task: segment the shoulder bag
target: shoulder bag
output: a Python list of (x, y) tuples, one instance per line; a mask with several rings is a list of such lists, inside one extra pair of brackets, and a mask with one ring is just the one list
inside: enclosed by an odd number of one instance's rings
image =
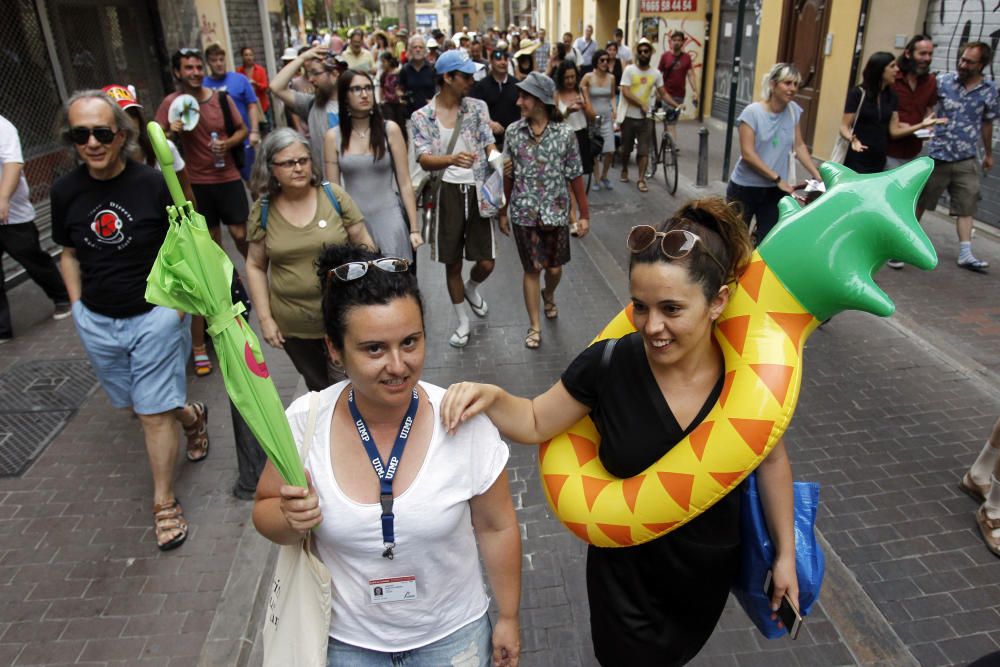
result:
[[(841, 134), (838, 128), (838, 136), (830, 156), (829, 161), (842, 164), (850, 147), (851, 141), (846, 139)], [(851, 128), (851, 134), (853, 137), (855, 127), (856, 127), (865, 98), (865, 90), (861, 87), (861, 97), (855, 113)]]
[[(294, 544), (281, 546), (269, 592), (263, 631), (263, 667), (326, 667), (331, 613), (332, 587), (330, 573), (325, 564), (312, 552), (313, 534), (309, 533), (304, 539)], [(314, 391), (310, 395), (310, 405), (300, 458), (306, 462), (315, 433), (320, 394)]]

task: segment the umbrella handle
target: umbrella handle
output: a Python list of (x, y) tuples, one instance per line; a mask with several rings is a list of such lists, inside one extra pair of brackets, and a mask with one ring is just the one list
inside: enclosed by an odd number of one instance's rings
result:
[(172, 153), (169, 148), (166, 137), (161, 127), (158, 123), (152, 121), (147, 124), (147, 132), (156, 157), (174, 203), (179, 208), (183, 208), (187, 200), (173, 167), (174, 162)]

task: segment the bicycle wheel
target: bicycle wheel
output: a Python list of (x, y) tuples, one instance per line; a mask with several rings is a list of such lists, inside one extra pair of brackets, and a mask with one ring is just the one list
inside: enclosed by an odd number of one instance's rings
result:
[(677, 155), (672, 137), (665, 131), (661, 145), (661, 153), (662, 157), (661, 162), (667, 191), (673, 196), (676, 192), (678, 180), (678, 164)]
[(650, 144), (646, 170), (644, 177), (648, 180), (655, 176), (658, 163), (662, 157), (659, 152), (659, 149), (656, 142), (655, 131), (650, 133)]

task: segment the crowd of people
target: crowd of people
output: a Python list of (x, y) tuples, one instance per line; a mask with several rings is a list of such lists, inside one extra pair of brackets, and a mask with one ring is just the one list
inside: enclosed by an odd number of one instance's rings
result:
[[(583, 350), (549, 391), (528, 401), (489, 384), (461, 383), (446, 390), (420, 380), (426, 348), (423, 303), (416, 277), (416, 250), (426, 243), (443, 269), (455, 320), (448, 344), (462, 349), (472, 338), (471, 316), (488, 317), (485, 284), (496, 266), (497, 231), (513, 237), (522, 267), (528, 350), (542, 346), (542, 320), (559, 318), (556, 294), (575, 237), (591, 229), (586, 174), (596, 190), (612, 190), (608, 174), (614, 154), (621, 156), (621, 183), (629, 182), (628, 158), (636, 151), (638, 192), (644, 193), (652, 110), (697, 102), (692, 65), (679, 32), (654, 68), (655, 46), (643, 37), (629, 50), (620, 30), (601, 47), (589, 27), (550, 45), (543, 29), (408, 35), (404, 29), (334, 36), (282, 55), (283, 67), (270, 78), (249, 47), (240, 50), (241, 68), (229, 73), (224, 48), (178, 49), (170, 59), (177, 90), (163, 99), (152, 116), (166, 133), (182, 186), (219, 244), (223, 225), (245, 261), (246, 283), (266, 344), (285, 351), (311, 392), (287, 409), (297, 443), (318, 439), (306, 458), (308, 488), (284, 486), (272, 464), (258, 465), (254, 520), (262, 535), (279, 544), (294, 543), (313, 530), (317, 553), (339, 584), (332, 611), (328, 664), (369, 664), (406, 654), (421, 664), (518, 664), (521, 543), (505, 470), (509, 450), (500, 437), (523, 443), (542, 443), (590, 414), (602, 438), (600, 461), (616, 476), (637, 475), (700, 425), (723, 390), (725, 367), (712, 330), (753, 250), (777, 222), (778, 199), (793, 191), (789, 154), (819, 179), (800, 130), (801, 108), (793, 101), (802, 78), (792, 64), (778, 63), (765, 76), (762, 99), (739, 115), (740, 154), (726, 197), (690, 201), (660, 223), (634, 227), (628, 237), (629, 281), (637, 333)], [(153, 155), (141, 103), (130, 88), (110, 81), (103, 90), (78, 91), (66, 102), (62, 130), (80, 165), (51, 186), (52, 237), (63, 249), (58, 268), (39, 248), (15, 127), (0, 118), (0, 246), (21, 262), (54, 303), (56, 319), (72, 315), (83, 346), (112, 405), (134, 410), (142, 427), (154, 483), (153, 525), (160, 550), (184, 543), (189, 528), (173, 488), (181, 426), (190, 463), (209, 456), (208, 407), (188, 400), (186, 368), (191, 359), (198, 377), (213, 372), (202, 319), (145, 302), (145, 281), (167, 230), (168, 193)], [(850, 143), (846, 165), (865, 174), (898, 165), (921, 154), (925, 129), (936, 168), (919, 203), (918, 218), (948, 188), (960, 240), (959, 266), (979, 271), (987, 265), (971, 254), (971, 223), (977, 200), (979, 139), (985, 144), (984, 170), (992, 166), (990, 124), (999, 111), (996, 87), (981, 76), (991, 48), (977, 41), (963, 48), (957, 74), (931, 75), (932, 41), (918, 34), (899, 57), (876, 52), (846, 102), (841, 134)], [(682, 664), (698, 653), (718, 621), (736, 573), (739, 497), (731, 495), (680, 529), (640, 547), (588, 550), (587, 585), (595, 652), (601, 664)], [(775, 546), (773, 601), (797, 597), (791, 470), (781, 442), (758, 469), (764, 508)], [(995, 431), (961, 486), (983, 503), (977, 516), (989, 549), (1000, 556), (1000, 438)], [(412, 604), (382, 605), (384, 579), (403, 576), (418, 594)], [(495, 627), (486, 612), (480, 557), (500, 608)], [(12, 336), (6, 299), (0, 289), (0, 342)], [(387, 517), (398, 524), (398, 557), (383, 538)], [(198, 103), (197, 124), (174, 110), (189, 97)], [(382, 464), (392, 453), (396, 463), (388, 480)]]

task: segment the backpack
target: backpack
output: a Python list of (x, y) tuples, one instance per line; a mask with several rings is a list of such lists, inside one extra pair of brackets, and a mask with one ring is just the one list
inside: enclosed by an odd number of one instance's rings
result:
[[(338, 215), (342, 215), (342, 209), (332, 188), (328, 181), (323, 181), (321, 185), (328, 198)], [(266, 231), (267, 227), (269, 204), (269, 196), (265, 195), (260, 199), (261, 205), (261, 228)]]
[[(236, 132), (236, 127), (231, 114), (231, 110), (228, 103), (228, 92), (220, 88), (217, 92), (222, 113), (225, 129), (228, 136), (232, 136)], [(232, 148), (230, 152), (235, 165), (238, 170), (242, 170), (245, 165), (245, 152), (244, 143), (242, 142)]]

